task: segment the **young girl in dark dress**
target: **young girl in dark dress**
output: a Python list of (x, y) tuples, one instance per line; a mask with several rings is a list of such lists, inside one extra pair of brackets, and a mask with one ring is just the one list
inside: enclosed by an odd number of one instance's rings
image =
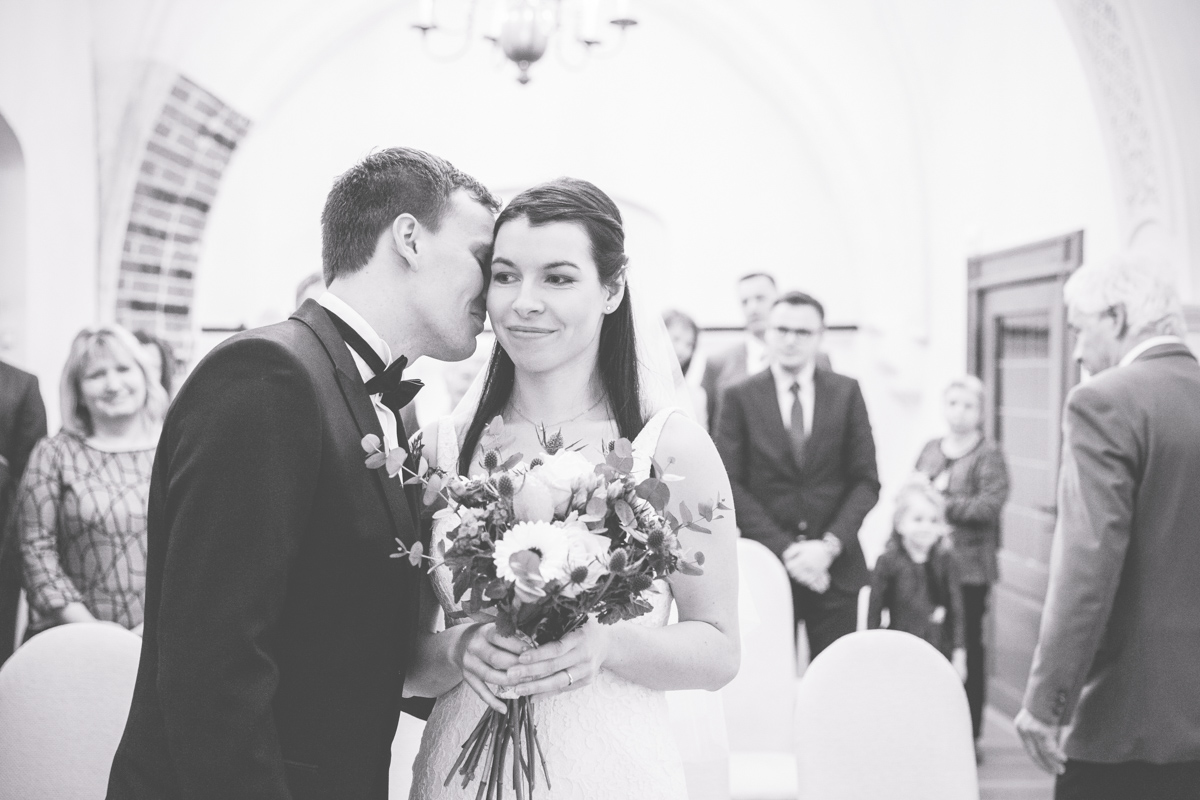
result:
[(961, 679), (966, 679), (966, 661), (962, 598), (955, 562), (945, 541), (946, 526), (944, 502), (940, 493), (919, 476), (901, 489), (896, 501), (894, 532), (885, 551), (876, 562), (872, 578), (868, 618), (868, 628), (882, 628), (882, 613), (885, 608), (889, 616), (888, 628), (907, 632), (922, 638), (940, 650), (952, 662)]

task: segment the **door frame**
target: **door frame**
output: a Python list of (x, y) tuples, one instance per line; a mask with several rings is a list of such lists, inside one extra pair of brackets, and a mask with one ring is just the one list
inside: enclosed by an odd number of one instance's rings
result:
[[(1080, 230), (1005, 250), (975, 256), (968, 259), (968, 313), (967, 317), (968, 371), (983, 381), (985, 387), (984, 408), (985, 434), (995, 437), (996, 387), (994, 376), (984, 375), (985, 356), (984, 349), (985, 334), (983, 314), (985, 295), (992, 290), (1034, 283), (1053, 282), (1060, 289), (1067, 279), (1083, 262), (1084, 231)], [(995, 684), (995, 623), (993, 619), (995, 604), (993, 600), (985, 625), (985, 640), (988, 644), (987, 669), (990, 701), (1006, 713), (1015, 714), (1021, 698), (1014, 696), (1012, 687)], [(1078, 382), (1078, 370), (1071, 361), (1072, 342), (1066, 322), (1066, 307), (1060, 304), (1058, 323), (1063, 334), (1059, 341), (1059, 363), (1055, 371), (1061, 383), (1056, 395), (1064, 401), (1071, 386)], [(1056, 484), (1061, 452), (1061, 426), (1053, 425), (1050, 452), (1054, 454), (1054, 479)]]

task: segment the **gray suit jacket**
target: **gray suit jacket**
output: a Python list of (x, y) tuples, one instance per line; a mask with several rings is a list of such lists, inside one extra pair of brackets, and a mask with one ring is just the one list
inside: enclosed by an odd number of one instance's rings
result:
[(1200, 366), (1184, 344), (1156, 345), (1127, 366), (1110, 369), (1069, 393), (1064, 421), (1064, 448), (1059, 489), (1059, 515), (1051, 554), (1049, 587), (1024, 705), (1037, 719), (1069, 726), (1064, 746), (1068, 758), (1108, 763), (1137, 760), (1158, 763), (1200, 760)]

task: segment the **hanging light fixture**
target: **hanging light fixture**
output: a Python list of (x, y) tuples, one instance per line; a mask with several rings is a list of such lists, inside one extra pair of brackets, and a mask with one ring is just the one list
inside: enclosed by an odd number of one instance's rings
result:
[[(426, 51), (440, 60), (455, 59), (465, 54), (478, 34), (476, 20), (488, 19), (487, 28), (481, 34), (518, 67), (518, 83), (526, 84), (530, 81), (529, 68), (544, 56), (553, 40), (565, 64), (578, 69), (593, 53), (610, 52), (623, 42), (627, 30), (638, 23), (632, 14), (631, 0), (465, 0), (420, 0), (414, 29), (420, 31)], [(450, 53), (438, 53), (433, 40), (452, 41), (456, 38), (460, 40)], [(452, 28), (440, 24), (441, 18), (454, 16), (456, 12), (463, 25)], [(605, 40), (601, 32), (605, 23), (616, 29), (616, 42)]]

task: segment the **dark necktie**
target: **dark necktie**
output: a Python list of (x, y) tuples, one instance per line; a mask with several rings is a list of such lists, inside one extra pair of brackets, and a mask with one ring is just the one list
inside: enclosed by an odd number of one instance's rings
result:
[(789, 435), (794, 459), (797, 467), (802, 466), (805, 446), (807, 439), (804, 423), (803, 407), (800, 396), (800, 387), (798, 382), (794, 382), (789, 389), (793, 400), (791, 409)]
[(402, 446), (407, 441), (400, 415), (400, 410), (411, 402), (424, 385), (419, 379), (403, 380), (403, 371), (407, 364), (406, 356), (400, 356), (389, 365), (385, 365), (383, 360), (351, 326), (327, 308), (326, 311), (346, 343), (363, 359), (375, 374), (365, 384), (368, 395), (381, 394), (381, 403), (393, 412), (396, 420), (398, 439)]

